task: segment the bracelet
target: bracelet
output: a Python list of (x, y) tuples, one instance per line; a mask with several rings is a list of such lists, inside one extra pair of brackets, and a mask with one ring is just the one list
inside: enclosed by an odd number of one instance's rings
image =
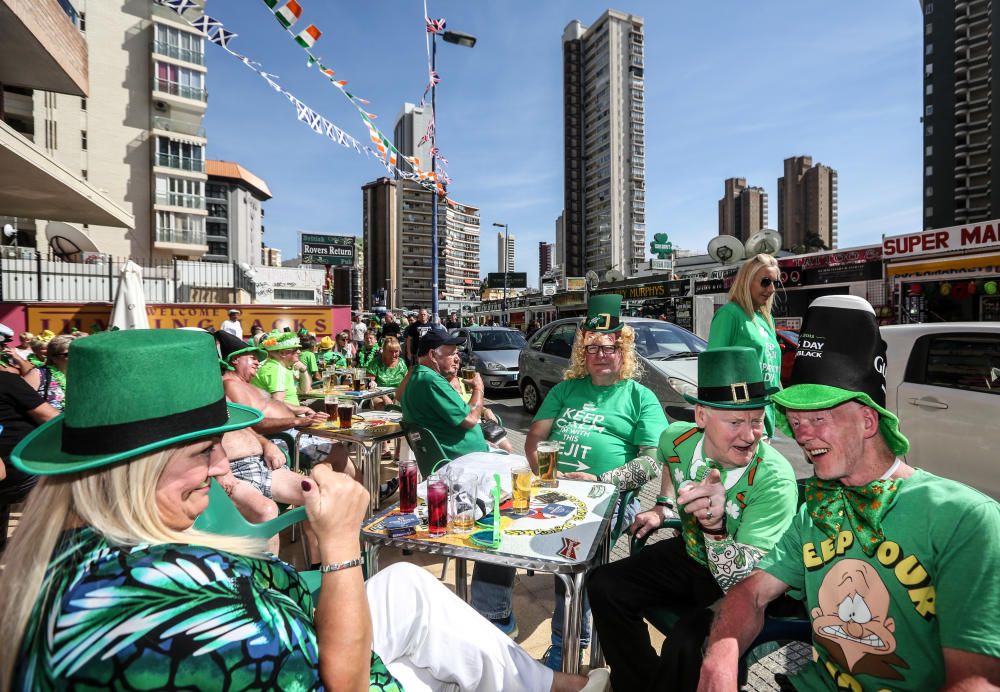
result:
[(656, 504), (673, 508), (674, 506), (674, 499), (668, 496), (658, 495), (656, 498)]
[(354, 559), (336, 563), (322, 565), (318, 570), (323, 574), (335, 572), (351, 568), (361, 566), (362, 562), (361, 556)]
[(710, 529), (703, 525), (700, 521), (696, 523), (698, 523), (699, 527), (703, 533), (707, 534), (713, 537), (717, 537), (721, 538), (728, 535), (728, 530), (724, 521), (722, 525), (719, 529)]

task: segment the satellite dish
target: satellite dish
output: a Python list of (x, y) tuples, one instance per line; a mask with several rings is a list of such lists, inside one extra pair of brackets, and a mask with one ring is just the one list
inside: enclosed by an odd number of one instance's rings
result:
[(745, 249), (742, 243), (734, 237), (729, 235), (719, 235), (712, 239), (708, 245), (708, 253), (710, 257), (721, 264), (726, 265), (733, 264), (742, 260), (745, 256)]
[(598, 288), (599, 284), (599, 277), (596, 272), (591, 270), (587, 272), (586, 277), (585, 277), (588, 289), (592, 291)]
[(781, 250), (782, 237), (779, 233), (770, 229), (763, 229), (755, 233), (748, 238), (745, 245), (746, 252), (748, 256), (753, 256), (759, 254), (765, 254), (774, 255)]
[(11, 224), (7, 223), (8, 224), (4, 224), (3, 229), (4, 237), (11, 238), (15, 236), (17, 232), (15, 228)]
[(612, 282), (621, 281), (625, 279), (624, 275), (621, 271), (614, 269), (610, 269), (605, 274), (605, 281)]
[(75, 227), (66, 223), (55, 221), (51, 221), (46, 224), (45, 234), (52, 252), (62, 260), (70, 262), (83, 262), (82, 252), (100, 252), (91, 238)]

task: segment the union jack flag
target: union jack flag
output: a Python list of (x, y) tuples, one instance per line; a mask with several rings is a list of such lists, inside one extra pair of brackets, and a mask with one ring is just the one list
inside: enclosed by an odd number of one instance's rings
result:
[(446, 19), (443, 18), (435, 19), (426, 18), (426, 27), (427, 33), (442, 34), (445, 32), (446, 24)]

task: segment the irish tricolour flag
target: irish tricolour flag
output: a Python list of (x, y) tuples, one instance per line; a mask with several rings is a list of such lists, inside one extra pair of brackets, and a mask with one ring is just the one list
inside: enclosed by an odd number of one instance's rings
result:
[(279, 22), (283, 27), (288, 28), (298, 20), (302, 12), (301, 8), (296, 0), (289, 0), (284, 6), (274, 11), (275, 16)]
[[(321, 32), (314, 25), (310, 25), (296, 36), (295, 39), (301, 46), (307, 49), (311, 48), (321, 36)], [(332, 75), (332, 70), (329, 71)]]

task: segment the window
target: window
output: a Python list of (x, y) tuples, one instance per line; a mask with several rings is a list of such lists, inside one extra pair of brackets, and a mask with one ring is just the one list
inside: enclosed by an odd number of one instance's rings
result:
[(542, 348), (543, 352), (548, 354), (567, 359), (571, 357), (572, 347), (575, 337), (578, 325), (574, 322), (556, 326), (545, 341)]
[(925, 108), (925, 116), (929, 116), (933, 115), (933, 106), (932, 104), (928, 104)]
[(925, 176), (929, 177), (933, 175), (933, 166), (927, 166), (925, 169)]
[(81, 172), (81, 176), (84, 180), (88, 180), (88, 170), (84, 168)]
[(82, 11), (78, 13), (79, 21), (79, 27), (81, 32), (86, 32), (86, 13)]
[(925, 95), (929, 96), (933, 94), (933, 84), (927, 84), (925, 87)]
[(933, 154), (933, 146), (927, 146), (925, 149), (925, 156), (932, 156)]
[(925, 15), (928, 16), (932, 14), (934, 6), (932, 2), (927, 2), (925, 5)]
[(287, 300), (310, 301), (315, 301), (315, 296), (314, 291), (310, 290), (280, 289), (274, 289), (274, 298), (276, 301)]
[(927, 43), (925, 47), (925, 55), (929, 56), (933, 54), (933, 44), (931, 43)]
[(81, 150), (87, 151), (88, 147), (88, 139), (86, 130), (81, 130)]
[(87, 109), (87, 98), (82, 96), (81, 101), (81, 110), (86, 111)]
[(905, 380), (928, 385), (1000, 395), (1000, 338), (991, 334), (968, 334), (953, 334), (925, 336), (918, 340), (906, 372)]

